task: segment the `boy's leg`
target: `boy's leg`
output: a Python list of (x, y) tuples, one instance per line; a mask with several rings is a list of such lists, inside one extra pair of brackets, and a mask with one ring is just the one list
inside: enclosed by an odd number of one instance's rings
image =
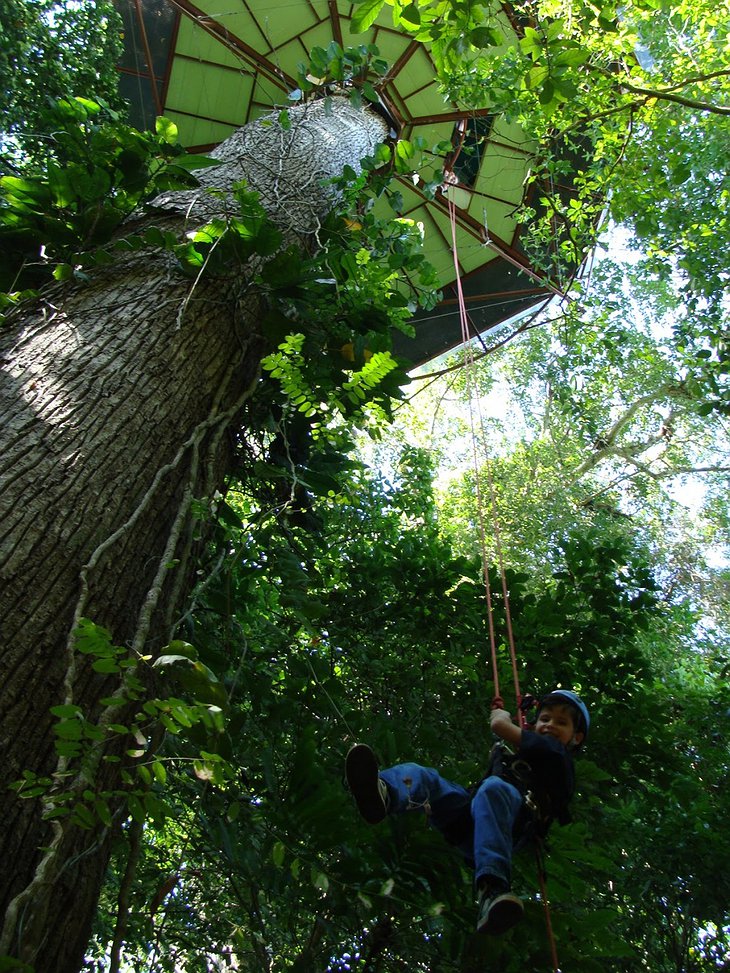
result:
[(437, 828), (449, 822), (455, 809), (469, 801), (468, 792), (463, 788), (442, 778), (435, 769), (412, 763), (401, 764), (379, 771), (377, 761), (371, 748), (364, 744), (357, 744), (349, 750), (346, 760), (346, 780), (362, 815), (368, 823), (380, 823), (388, 813), (400, 813), (411, 810), (420, 810), (429, 813), (431, 823)]
[(404, 763), (383, 770), (380, 774), (381, 779), (386, 783), (390, 800), (390, 813), (400, 813), (408, 811), (423, 811), (429, 815), (429, 821), (438, 831), (452, 822), (454, 813), (469, 803), (469, 794), (464, 788), (445, 779), (435, 769), (412, 763)]
[(523, 908), (520, 899), (510, 893), (513, 843), (512, 834), (515, 821), (522, 804), (522, 796), (515, 787), (498, 777), (489, 777), (481, 785), (472, 802), (472, 815), (474, 822), (474, 842), (475, 876), (480, 895), (480, 907), (477, 930), (500, 935), (522, 918)]

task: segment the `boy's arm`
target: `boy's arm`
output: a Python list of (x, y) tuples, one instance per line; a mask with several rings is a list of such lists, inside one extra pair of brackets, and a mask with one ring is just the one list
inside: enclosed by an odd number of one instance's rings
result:
[(490, 718), (490, 725), (492, 730), (497, 736), (516, 747), (519, 747), (522, 739), (522, 729), (513, 723), (509, 712), (503, 709), (493, 709)]

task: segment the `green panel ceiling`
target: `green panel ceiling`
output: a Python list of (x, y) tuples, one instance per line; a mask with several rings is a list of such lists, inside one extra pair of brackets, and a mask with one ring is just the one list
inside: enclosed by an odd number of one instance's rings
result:
[[(412, 104), (412, 117), (443, 113), (446, 107), (444, 96), (440, 94), (436, 81), (433, 75), (433, 65), (425, 49), (420, 45), (404, 64), (398, 74), (397, 85), (402, 97)], [(423, 99), (420, 103), (419, 97)]]
[(246, 107), (251, 97), (253, 82), (250, 76), (208, 64), (186, 61), (176, 57), (172, 70), (168, 92), (167, 105), (174, 110), (209, 120), (217, 120), (236, 128), (246, 122)]
[(318, 14), (315, 5), (309, 2), (278, 4), (272, 4), (270, 0), (248, 0), (242, 5), (247, 8), (265, 36), (269, 50), (276, 50), (296, 35), (308, 29), (327, 16), (327, 4), (320, 1)]
[(512, 242), (515, 230), (514, 211), (515, 206), (511, 203), (492, 200), (472, 200), (470, 207), (470, 213), (479, 225), (487, 229), (493, 237), (505, 242)]
[(240, 58), (221, 44), (218, 39), (208, 34), (188, 18), (184, 17), (180, 23), (175, 49), (175, 58), (184, 57), (199, 61), (222, 64), (240, 72), (242, 66)]
[[(249, 5), (235, 0), (207, 0), (196, 5), (203, 14), (208, 16), (227, 32), (243, 41), (254, 49), (265, 53), (271, 50), (266, 23), (262, 25), (249, 12)], [(301, 16), (302, 10), (309, 5), (304, 3), (296, 5), (297, 17)]]
[[(383, 57), (391, 64), (395, 64), (409, 44), (409, 39), (393, 30), (391, 21), (391, 27), (389, 28), (376, 23), (367, 38), (366, 43), (375, 43)], [(343, 35), (343, 41), (345, 45), (353, 46), (364, 42), (360, 38), (368, 35), (353, 35), (349, 33), (349, 22), (347, 22)]]

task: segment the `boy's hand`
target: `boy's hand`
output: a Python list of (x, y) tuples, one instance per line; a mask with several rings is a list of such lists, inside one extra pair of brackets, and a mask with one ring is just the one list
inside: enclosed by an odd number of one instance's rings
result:
[(503, 709), (495, 709), (491, 711), (490, 724), (492, 730), (498, 737), (515, 746), (519, 746), (522, 738), (522, 730), (512, 722), (512, 718), (509, 712)]
[(509, 712), (501, 708), (495, 708), (491, 710), (490, 719), (490, 725), (493, 729), (496, 722), (512, 722), (512, 718)]

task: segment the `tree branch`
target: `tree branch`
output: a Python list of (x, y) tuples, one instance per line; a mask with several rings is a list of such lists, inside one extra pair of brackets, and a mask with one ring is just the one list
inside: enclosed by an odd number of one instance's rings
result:
[(631, 85), (625, 82), (620, 82), (621, 87), (635, 94), (649, 98), (676, 103), (686, 107), (694, 109), (701, 112), (708, 112), (726, 116), (730, 115), (730, 107), (714, 105), (661, 90), (657, 91), (636, 86)]
[(633, 420), (641, 408), (654, 402), (658, 399), (670, 394), (672, 389), (678, 387), (665, 385), (656, 391), (641, 397), (629, 406), (615, 421), (605, 435), (601, 436), (601, 440), (604, 445), (592, 453), (572, 472), (571, 485), (575, 483), (583, 474), (596, 467), (600, 462), (608, 457), (618, 455), (629, 461), (634, 462), (636, 455), (644, 452), (664, 438), (660, 433), (640, 444), (634, 444), (622, 449), (616, 446), (616, 440), (625, 427)]
[(119, 973), (121, 960), (121, 950), (125, 939), (129, 916), (129, 902), (131, 886), (135, 876), (141, 849), (141, 838), (143, 826), (141, 822), (132, 819), (129, 832), (129, 851), (124, 874), (120, 886), (117, 902), (117, 916), (114, 933), (110, 950), (109, 973)]
[(730, 69), (723, 69), (709, 74), (690, 78), (664, 89), (652, 89), (632, 84), (627, 81), (619, 81), (619, 85), (622, 89), (641, 96), (675, 103), (704, 112), (709, 112), (724, 115), (730, 115), (730, 107), (716, 105), (683, 96), (675, 93), (677, 89), (693, 84), (711, 80), (718, 77), (725, 77), (730, 76)]

